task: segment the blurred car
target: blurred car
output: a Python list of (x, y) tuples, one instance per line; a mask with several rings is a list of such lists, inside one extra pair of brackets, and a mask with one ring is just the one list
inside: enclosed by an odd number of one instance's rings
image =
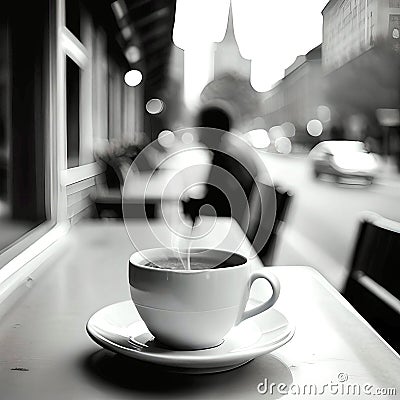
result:
[(372, 183), (376, 175), (378, 167), (378, 163), (376, 158), (373, 154), (369, 152), (366, 146), (363, 142), (357, 141), (340, 140), (338, 141), (326, 141), (318, 143), (309, 153), (309, 157), (312, 163), (314, 176), (317, 178), (321, 175), (330, 175), (338, 182), (343, 179), (347, 180), (350, 179)]

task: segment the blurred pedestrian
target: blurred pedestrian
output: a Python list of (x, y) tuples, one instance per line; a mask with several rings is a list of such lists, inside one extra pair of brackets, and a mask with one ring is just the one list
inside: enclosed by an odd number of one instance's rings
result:
[(212, 160), (207, 184), (206, 195), (201, 199), (190, 199), (184, 206), (184, 211), (194, 219), (200, 212), (210, 215), (214, 214), (221, 217), (232, 217), (240, 221), (249, 203), (250, 194), (258, 171), (255, 158), (251, 153), (252, 149), (246, 142), (236, 135), (230, 132), (231, 124), (231, 119), (225, 111), (216, 107), (211, 107), (202, 110), (199, 115), (199, 140), (209, 148), (212, 153)]

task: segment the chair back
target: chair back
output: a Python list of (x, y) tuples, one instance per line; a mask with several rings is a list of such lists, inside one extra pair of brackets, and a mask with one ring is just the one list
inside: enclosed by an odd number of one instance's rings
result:
[(400, 338), (398, 334), (400, 327), (400, 244), (400, 224), (374, 213), (369, 212), (364, 214), (361, 221), (351, 263), (349, 276), (347, 280), (343, 294), (354, 307), (396, 350), (400, 352)]
[(237, 220), (240, 221), (243, 216), (244, 211), (248, 206), (250, 196), (254, 182), (254, 178), (256, 174), (255, 168), (245, 159), (240, 160), (234, 156), (223, 152), (215, 151), (208, 179), (206, 201), (214, 207), (218, 216), (231, 216)]
[[(255, 182), (250, 198), (250, 214), (249, 218), (245, 217), (241, 225), (257, 253), (262, 258), (265, 263), (270, 263), (275, 249), (279, 228), (286, 219), (290, 204), (293, 196), (291, 192), (278, 187), (274, 187), (260, 182)], [(246, 228), (245, 224), (248, 220), (248, 225)]]
[(156, 218), (156, 203), (147, 203), (143, 204), (136, 202), (125, 201), (123, 207), (122, 202), (122, 198), (117, 191), (112, 191), (109, 193), (99, 193), (91, 198), (95, 204), (96, 212), (93, 216), (95, 218), (112, 218), (116, 219), (131, 218), (139, 218), (151, 219)]

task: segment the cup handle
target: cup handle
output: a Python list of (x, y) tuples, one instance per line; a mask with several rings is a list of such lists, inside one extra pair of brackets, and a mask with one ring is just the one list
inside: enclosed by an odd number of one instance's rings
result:
[(280, 290), (280, 284), (277, 278), (273, 274), (259, 271), (255, 271), (250, 275), (249, 282), (250, 288), (254, 281), (260, 278), (265, 279), (269, 282), (272, 288), (273, 292), (272, 296), (267, 300), (263, 303), (249, 310), (243, 312), (241, 319), (240, 318), (239, 323), (243, 321), (248, 318), (252, 317), (260, 313), (265, 311), (274, 305), (277, 300), (279, 296)]

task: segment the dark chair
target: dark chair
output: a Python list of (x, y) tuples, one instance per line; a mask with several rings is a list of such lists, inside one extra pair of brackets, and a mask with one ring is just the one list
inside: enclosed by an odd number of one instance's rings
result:
[(287, 215), (293, 195), (290, 191), (285, 190), (278, 186), (276, 187), (258, 182), (253, 186), (250, 202), (250, 217), (247, 229), (243, 226), (242, 227), (245, 231), (248, 238), (265, 265), (271, 265), (280, 229), (286, 219)]
[(400, 224), (374, 213), (366, 213), (361, 221), (351, 264), (350, 272), (344, 290), (343, 295), (353, 306), (397, 352), (400, 352), (400, 271)]
[(154, 202), (150, 203), (141, 204), (141, 203), (125, 201), (123, 207), (122, 196), (120, 186), (111, 189), (108, 185), (97, 183), (96, 186), (96, 192), (90, 196), (95, 206), (95, 211), (92, 216), (94, 218), (108, 218), (123, 219), (123, 217), (128, 218), (144, 218), (151, 219), (156, 217), (156, 210), (157, 206)]
[(147, 203), (143, 205), (138, 203), (129, 203), (125, 202), (123, 208), (121, 195), (117, 193), (114, 195), (110, 193), (108, 194), (98, 195), (93, 197), (93, 199), (97, 213), (94, 217), (101, 218), (108, 218), (123, 219), (123, 217), (128, 218), (141, 218), (152, 219), (156, 217), (156, 204), (152, 203)]
[[(135, 202), (131, 202), (125, 201), (123, 208), (122, 203), (122, 198), (121, 187), (124, 183), (124, 177), (122, 171), (122, 166), (124, 162), (129, 163), (131, 161), (127, 155), (123, 157), (115, 157), (110, 159), (107, 163), (103, 161), (105, 168), (104, 172), (105, 184), (97, 184), (97, 191), (92, 197), (92, 201), (94, 202), (96, 211), (93, 216), (95, 218), (113, 218), (117, 219), (130, 218), (143, 218), (152, 219), (156, 217), (156, 210), (157, 206), (154, 202), (142, 204)], [(148, 167), (146, 160), (141, 162), (140, 167), (144, 170)]]

